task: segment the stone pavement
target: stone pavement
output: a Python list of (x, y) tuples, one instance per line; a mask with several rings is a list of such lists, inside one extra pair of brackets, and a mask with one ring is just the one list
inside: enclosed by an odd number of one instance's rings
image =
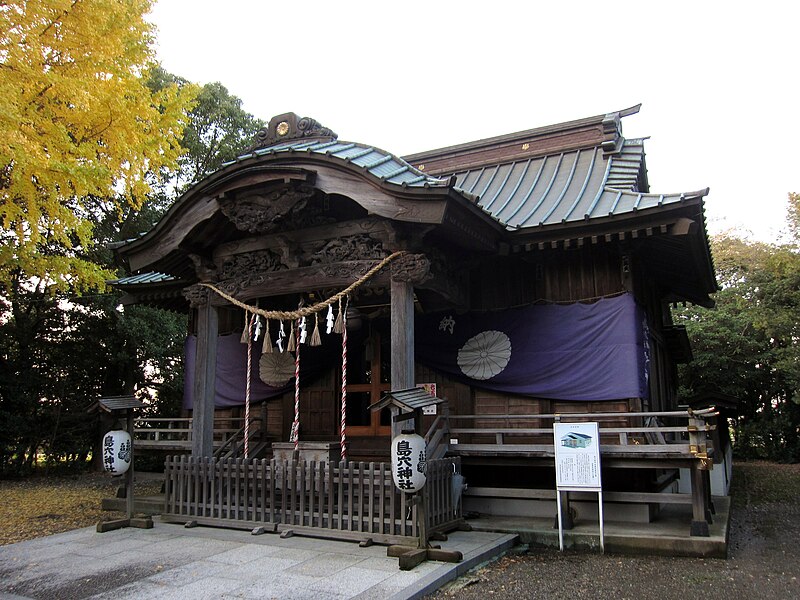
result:
[(149, 530), (128, 528), (100, 534), (92, 527), (0, 547), (0, 599), (29, 598), (45, 600), (110, 599), (116, 600), (238, 598), (323, 599), (396, 599), (419, 598), (514, 545), (516, 535), (481, 532), (453, 532), (442, 548), (461, 551), (465, 559), (460, 563), (424, 562), (411, 571), (399, 571), (397, 558), (387, 558), (385, 545), (361, 548), (355, 543), (296, 537), (284, 539), (272, 534), (253, 536), (250, 532), (200, 527), (187, 529), (179, 525), (161, 523), (156, 518), (155, 527)]

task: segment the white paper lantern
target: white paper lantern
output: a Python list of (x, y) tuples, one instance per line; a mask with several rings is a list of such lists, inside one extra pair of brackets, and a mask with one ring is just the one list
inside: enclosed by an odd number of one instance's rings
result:
[(104, 436), (102, 445), (103, 463), (105, 470), (113, 475), (122, 475), (129, 469), (132, 458), (132, 444), (131, 437), (126, 431), (120, 430), (111, 430)]
[(425, 485), (426, 479), (425, 473), (426, 459), (426, 446), (424, 438), (414, 433), (403, 433), (393, 438), (391, 448), (392, 473), (395, 485), (402, 491), (406, 493), (412, 493), (418, 491)]

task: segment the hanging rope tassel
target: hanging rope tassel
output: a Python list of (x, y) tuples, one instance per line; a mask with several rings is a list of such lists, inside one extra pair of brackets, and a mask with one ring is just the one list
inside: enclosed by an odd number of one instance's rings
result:
[[(299, 410), (300, 388), (300, 345), (298, 344), (296, 349), (295, 360), (295, 393), (294, 416), (294, 420), (292, 426), (291, 437), (290, 441), (294, 441), (294, 448), (296, 452), (299, 448)], [(293, 327), (292, 335), (294, 335), (294, 329)], [(299, 328), (299, 319), (297, 325)]]
[(249, 312), (245, 311), (245, 316), (244, 325), (240, 340), (241, 344), (247, 344), (250, 334), (249, 330), (250, 316)]
[(346, 421), (347, 385), (347, 331), (344, 327), (342, 334), (342, 368), (341, 409), (341, 424), (340, 428), (341, 438), (340, 444), (341, 454), (341, 460), (346, 462), (347, 458)]
[(296, 327), (292, 326), (287, 344), (286, 350), (289, 352), (294, 352), (297, 348), (295, 329)]
[(246, 461), (249, 457), (250, 409), (251, 386), (252, 366), (253, 328), (253, 323), (258, 317), (254, 315), (247, 324), (246, 330), (248, 335), (246, 387), (245, 400), (244, 446), (244, 458)]
[(322, 346), (320, 331), (319, 330), (319, 316), (317, 312), (315, 315), (315, 327), (308, 345), (313, 346)]
[(262, 347), (262, 353), (272, 353), (273, 351), (272, 343), (270, 334), (269, 329), (269, 320), (267, 319), (265, 323), (264, 330), (264, 337)]
[(333, 329), (335, 333), (342, 334), (344, 329), (343, 322), (342, 300), (343, 299), (339, 298), (338, 305), (338, 310), (336, 318)]

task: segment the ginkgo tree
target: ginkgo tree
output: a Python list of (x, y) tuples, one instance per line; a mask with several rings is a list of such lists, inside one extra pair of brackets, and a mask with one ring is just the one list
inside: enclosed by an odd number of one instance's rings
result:
[(92, 240), (93, 208), (99, 202), (139, 208), (160, 174), (175, 169), (181, 150), (180, 142), (197, 87), (175, 84), (153, 89), (147, 85), (149, 72), (155, 67), (152, 26), (143, 18), (152, 6), (151, 0), (21, 0), (0, 3), (0, 224), (0, 286), (7, 288), (10, 279), (30, 278), (56, 288), (79, 291), (102, 286), (110, 273), (83, 255)]

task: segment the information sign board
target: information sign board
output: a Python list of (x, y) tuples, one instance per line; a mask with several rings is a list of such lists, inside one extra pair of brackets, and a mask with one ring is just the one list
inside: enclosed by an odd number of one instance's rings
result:
[(554, 430), (556, 485), (560, 489), (598, 491), (602, 489), (601, 483), (599, 441), (598, 423), (554, 423)]
[(564, 549), (562, 513), (562, 492), (577, 491), (598, 492), (598, 509), (601, 551), (604, 550), (604, 530), (603, 505), (600, 462), (600, 444), (598, 423), (559, 423), (554, 423), (554, 437), (557, 498), (557, 507), (560, 550)]

